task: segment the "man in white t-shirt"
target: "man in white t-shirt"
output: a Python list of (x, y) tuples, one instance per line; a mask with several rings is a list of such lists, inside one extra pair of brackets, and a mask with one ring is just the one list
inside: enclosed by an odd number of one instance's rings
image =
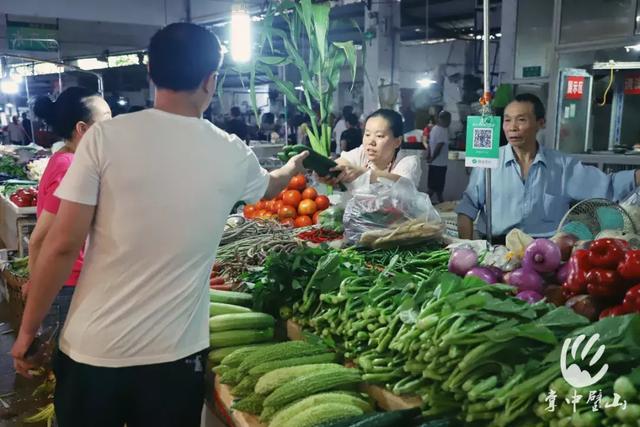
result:
[(429, 153), (428, 192), (431, 197), (435, 194), (436, 203), (443, 203), (443, 192), (445, 184), (448, 161), (449, 141), (449, 127), (451, 123), (451, 114), (446, 111), (441, 111), (438, 116), (437, 124), (431, 130), (429, 136)]
[(85, 261), (53, 363), (56, 377), (55, 405), (58, 424), (62, 426), (139, 426), (198, 427), (204, 394), (204, 370), (209, 339), (208, 321), (209, 299), (208, 279), (228, 213), (239, 199), (252, 203), (264, 196), (273, 198), (301, 168), (306, 152), (293, 158), (282, 168), (270, 173), (261, 168), (255, 155), (240, 139), (217, 128), (201, 117), (215, 92), (217, 70), (221, 62), (221, 47), (216, 37), (201, 26), (183, 23), (169, 25), (154, 35), (149, 45), (149, 74), (157, 88), (154, 108), (94, 124), (80, 143), (73, 163), (55, 194), (62, 200), (57, 217), (44, 243), (33, 276), (19, 335), (12, 351), (17, 371), (26, 376), (33, 363), (24, 357), (48, 308), (70, 271), (78, 251), (90, 235)]
[(340, 155), (342, 151), (341, 144), (341, 138), (342, 134), (347, 128), (346, 118), (353, 113), (353, 106), (345, 106), (342, 110), (342, 116), (335, 125), (333, 131), (333, 138), (336, 143), (336, 154)]

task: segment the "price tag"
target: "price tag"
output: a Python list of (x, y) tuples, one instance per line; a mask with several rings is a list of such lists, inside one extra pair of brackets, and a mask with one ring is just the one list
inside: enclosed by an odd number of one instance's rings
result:
[(501, 119), (497, 116), (468, 116), (467, 121), (466, 152), (465, 167), (496, 168), (499, 166), (499, 147)]

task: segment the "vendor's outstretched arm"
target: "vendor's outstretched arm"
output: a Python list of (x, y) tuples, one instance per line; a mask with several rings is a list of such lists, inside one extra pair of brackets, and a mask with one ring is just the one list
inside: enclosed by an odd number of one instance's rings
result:
[(457, 219), (458, 234), (460, 239), (469, 239), (469, 240), (473, 238), (473, 220), (467, 216), (463, 214), (458, 214)]

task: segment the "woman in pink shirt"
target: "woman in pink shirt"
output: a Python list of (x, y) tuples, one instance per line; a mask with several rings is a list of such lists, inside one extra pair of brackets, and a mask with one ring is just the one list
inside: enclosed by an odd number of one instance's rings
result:
[[(79, 87), (70, 87), (62, 92), (54, 103), (49, 97), (42, 97), (37, 100), (34, 107), (34, 113), (45, 122), (54, 133), (64, 141), (64, 146), (51, 156), (38, 186), (37, 222), (29, 241), (29, 269), (33, 272), (43, 243), (54, 221), (60, 205), (60, 199), (55, 196), (55, 191), (62, 180), (71, 164), (77, 147), (88, 128), (94, 123), (111, 118), (111, 111), (107, 103), (99, 96), (90, 90)], [(73, 292), (81, 271), (83, 260), (82, 250), (74, 264), (72, 272), (56, 299), (43, 325), (48, 326), (59, 324), (59, 331), (65, 322)], [(29, 282), (23, 287), (23, 293), (26, 298), (29, 290)]]

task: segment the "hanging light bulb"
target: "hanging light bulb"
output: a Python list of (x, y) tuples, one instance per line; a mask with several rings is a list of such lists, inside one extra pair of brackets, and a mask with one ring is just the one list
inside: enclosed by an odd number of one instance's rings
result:
[(250, 60), (251, 56), (251, 18), (247, 10), (241, 5), (235, 5), (232, 9), (231, 28), (231, 55), (233, 60), (237, 62), (246, 62)]

